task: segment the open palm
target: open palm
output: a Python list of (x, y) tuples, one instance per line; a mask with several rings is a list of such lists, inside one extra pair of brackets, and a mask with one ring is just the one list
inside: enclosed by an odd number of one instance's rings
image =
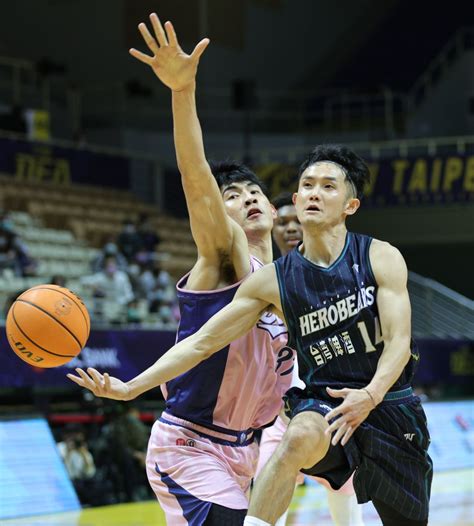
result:
[(115, 377), (110, 377), (106, 372), (103, 375), (93, 368), (88, 368), (86, 372), (80, 368), (75, 368), (77, 375), (67, 374), (67, 377), (78, 385), (85, 388), (89, 389), (95, 396), (108, 398), (116, 400), (126, 401), (132, 399), (128, 385)]
[(150, 15), (150, 19), (156, 38), (153, 37), (144, 23), (140, 23), (138, 27), (147, 46), (154, 55), (150, 56), (139, 51), (134, 48), (130, 49), (130, 54), (142, 62), (150, 66), (153, 70), (156, 76), (168, 87), (174, 91), (181, 91), (194, 82), (200, 57), (209, 43), (209, 39), (203, 39), (196, 46), (191, 55), (186, 54), (180, 47), (175, 31), (171, 22), (166, 22), (164, 30), (157, 15), (154, 13)]

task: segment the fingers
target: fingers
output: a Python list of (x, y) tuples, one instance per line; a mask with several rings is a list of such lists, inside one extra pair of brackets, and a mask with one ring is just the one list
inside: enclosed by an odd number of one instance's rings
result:
[(345, 434), (348, 426), (346, 422), (343, 422), (337, 430), (334, 435), (331, 441), (331, 442), (334, 447)]
[(199, 60), (201, 56), (204, 52), (208, 45), (209, 45), (210, 41), (208, 38), (204, 38), (206, 39), (201, 40), (196, 46), (191, 55), (191, 58), (195, 60)]
[[(155, 33), (157, 39), (161, 47), (166, 46), (168, 45), (168, 41), (160, 21), (156, 13), (152, 13), (150, 16), (150, 20)], [(175, 37), (176, 39), (176, 34)]]
[(110, 377), (108, 373), (104, 373), (104, 384), (105, 392), (110, 392), (111, 388), (111, 386)]
[(103, 377), (98, 371), (93, 368), (89, 368), (88, 367), (87, 372), (90, 376), (94, 382), (95, 386), (99, 389), (102, 389), (104, 386), (104, 382)]
[(146, 44), (152, 53), (155, 54), (159, 51), (159, 47), (152, 35), (150, 33), (147, 27), (144, 23), (139, 23), (138, 28)]
[(337, 398), (343, 398), (348, 395), (349, 389), (346, 388), (338, 390), (327, 387), (326, 386), (326, 390), (328, 394), (332, 397)]
[(139, 51), (134, 48), (130, 48), (129, 52), (133, 57), (144, 63), (150, 66), (153, 62), (154, 57), (152, 57), (143, 53)]
[(83, 382), (83, 387), (84, 387), (90, 390), (95, 394), (96, 386), (94, 382), (88, 375), (86, 372), (79, 368), (75, 368), (76, 372), (78, 373), (81, 378)]
[(341, 445), (344, 446), (348, 441), (354, 432), (357, 426), (354, 427), (350, 425), (347, 428), (346, 432), (344, 435), (344, 436), (341, 441)]
[(344, 403), (340, 405), (333, 409), (325, 415), (325, 418), (328, 422), (334, 418), (335, 418), (344, 414), (345, 410), (345, 408)]
[(72, 374), (68, 373), (66, 376), (75, 383), (81, 387), (85, 387), (84, 381), (82, 380), (83, 379)]
[(175, 32), (174, 27), (170, 21), (167, 21), (165, 24), (166, 36), (167, 34), (168, 40), (170, 45), (173, 46), (179, 47), (179, 45), (177, 37)]

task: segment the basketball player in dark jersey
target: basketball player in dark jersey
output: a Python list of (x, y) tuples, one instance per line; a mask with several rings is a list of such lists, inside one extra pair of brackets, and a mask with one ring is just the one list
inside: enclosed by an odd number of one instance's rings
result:
[(177, 344), (151, 367), (127, 383), (89, 369), (89, 375), (79, 369), (80, 383), (97, 395), (128, 400), (188, 370), (252, 327), (262, 312), (270, 307), (286, 322), (292, 344), (297, 350), (301, 378), (306, 388), (288, 391), (285, 406), (291, 421), (282, 441), (256, 481), (245, 525), (262, 526), (273, 524), (284, 511), (291, 499), (299, 470), (324, 478), (337, 490), (355, 471), (354, 484), (359, 503), (372, 501), (385, 526), (423, 526), (427, 524), (432, 475), (432, 462), (427, 452), (429, 439), (425, 414), (410, 385), (419, 356), (411, 338), (411, 312), (407, 286), (407, 268), (401, 253), (388, 243), (346, 231), (346, 218), (356, 213), (368, 174), (367, 166), (356, 154), (342, 146), (318, 146), (301, 166), (298, 191), (293, 198), (303, 230), (303, 243), (287, 255), (257, 271), (241, 285), (232, 302), (213, 317), (195, 334)]

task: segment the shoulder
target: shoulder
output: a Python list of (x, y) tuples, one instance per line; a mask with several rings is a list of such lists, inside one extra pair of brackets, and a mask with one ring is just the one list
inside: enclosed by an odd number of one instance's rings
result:
[(400, 251), (395, 247), (389, 243), (374, 238), (370, 246), (369, 255), (370, 262), (375, 279), (379, 285), (388, 283), (392, 280), (397, 282), (402, 281), (406, 282), (407, 276), (407, 267), (404, 259)]

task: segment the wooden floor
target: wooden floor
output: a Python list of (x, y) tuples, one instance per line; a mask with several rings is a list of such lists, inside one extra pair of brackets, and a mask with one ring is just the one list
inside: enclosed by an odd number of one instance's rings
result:
[[(156, 502), (143, 502), (88, 509), (78, 512), (3, 521), (1, 524), (5, 526), (166, 526), (160, 507)], [(430, 521), (430, 526), (474, 526), (474, 469), (465, 469), (456, 471), (435, 473), (432, 495)], [(324, 491), (321, 486), (311, 482), (298, 489), (292, 503), (288, 526), (330, 526), (332, 523), (329, 516)], [(381, 525), (372, 506), (368, 503), (364, 508), (364, 518), (365, 526)]]

